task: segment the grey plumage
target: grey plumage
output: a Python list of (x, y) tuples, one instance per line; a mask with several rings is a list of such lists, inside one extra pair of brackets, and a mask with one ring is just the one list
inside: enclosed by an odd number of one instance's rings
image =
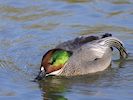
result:
[(104, 70), (110, 65), (112, 57), (112, 47), (116, 47), (119, 50), (120, 54), (120, 58), (126, 58), (127, 56), (127, 54), (125, 48), (123, 47), (123, 43), (118, 39), (114, 37), (113, 38), (111, 34), (105, 34), (101, 36), (91, 36), (87, 35), (79, 37), (73, 40), (72, 40), (59, 44), (59, 45), (55, 47), (58, 48), (73, 52), (73, 54), (70, 58), (68, 62), (66, 64), (62, 69), (62, 73), (61, 71), (60, 75), (67, 76), (81, 75), (85, 74), (94, 73), (99, 71), (103, 71)]

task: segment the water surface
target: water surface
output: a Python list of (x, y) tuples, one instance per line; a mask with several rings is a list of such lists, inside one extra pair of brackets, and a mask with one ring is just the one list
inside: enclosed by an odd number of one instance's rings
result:
[[(82, 100), (133, 100), (133, 35), (133, 0), (27, 0), (0, 0), (0, 92), (0, 100)], [(113, 58), (112, 67), (102, 72), (92, 75), (79, 76), (71, 78), (59, 77), (49, 77), (45, 80), (40, 82), (31, 82), (38, 73), (41, 60), (42, 57), (45, 52), (60, 43), (74, 38), (81, 35), (90, 34), (101, 34), (106, 32), (111, 33), (123, 41), (128, 52), (129, 56), (127, 60), (122, 64), (122, 68), (119, 68), (119, 56), (117, 50), (113, 54)]]

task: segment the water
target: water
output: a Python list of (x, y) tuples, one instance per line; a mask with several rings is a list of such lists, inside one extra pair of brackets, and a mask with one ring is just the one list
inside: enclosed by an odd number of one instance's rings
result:
[[(82, 100), (132, 100), (133, 98), (133, 46), (133, 0), (27, 0), (0, 0), (0, 100)], [(112, 68), (106, 70), (100, 73), (92, 75), (88, 75), (76, 77), (71, 78), (49, 77), (45, 80), (40, 82), (32, 82), (38, 73), (41, 60), (44, 53), (58, 44), (64, 41), (69, 40), (81, 35), (88, 34), (100, 34), (107, 32), (111, 33), (123, 41), (127, 50), (129, 54), (129, 57), (123, 65), (122, 63), (122, 68), (118, 68), (119, 64), (118, 55), (116, 50), (113, 54)]]

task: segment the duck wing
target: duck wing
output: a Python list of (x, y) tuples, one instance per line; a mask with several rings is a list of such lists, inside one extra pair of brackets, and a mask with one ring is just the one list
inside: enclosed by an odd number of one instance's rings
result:
[(67, 41), (60, 44), (55, 47), (57, 48), (64, 49), (68, 51), (73, 51), (78, 48), (85, 44), (93, 41), (98, 40), (102, 38), (111, 37), (112, 35), (113, 34), (106, 33), (100, 36), (98, 36), (86, 35), (80, 36), (72, 40)]
[(99, 39), (99, 37), (95, 36), (90, 36), (86, 35), (88, 36), (82, 36), (75, 38), (75, 39), (64, 42), (56, 46), (56, 48), (64, 49), (68, 51), (72, 51), (82, 46), (82, 45), (92, 41), (95, 40)]

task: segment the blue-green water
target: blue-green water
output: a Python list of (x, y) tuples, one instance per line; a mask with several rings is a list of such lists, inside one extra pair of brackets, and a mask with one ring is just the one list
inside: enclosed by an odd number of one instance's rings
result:
[[(133, 1), (131, 0), (0, 0), (0, 100), (133, 100)], [(122, 66), (122, 68), (118, 68), (119, 64), (117, 51), (113, 52), (113, 57), (112, 68), (94, 75), (88, 75), (76, 77), (70, 79), (66, 78), (50, 77), (40, 83), (30, 81), (35, 78), (38, 73), (41, 60), (44, 53), (51, 48), (64, 41), (69, 40), (81, 35), (88, 34), (99, 34), (107, 32), (111, 33), (123, 41), (127, 50), (130, 56)]]

